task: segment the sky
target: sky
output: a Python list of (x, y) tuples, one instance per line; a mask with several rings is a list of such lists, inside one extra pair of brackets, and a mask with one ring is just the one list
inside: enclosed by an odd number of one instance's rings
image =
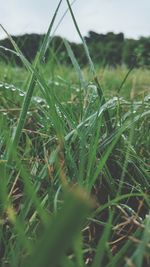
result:
[[(127, 38), (138, 38), (141, 36), (150, 36), (150, 0), (76, 0), (72, 7), (80, 29), (83, 36), (86, 36), (90, 30), (100, 33), (106, 33), (112, 31), (116, 33), (123, 32)], [(0, 22), (11, 35), (20, 35), (26, 33), (44, 33), (46, 32), (59, 0), (0, 0)], [(66, 38), (71, 41), (80, 42), (79, 36), (76, 31), (69, 12), (67, 14), (59, 26), (55, 34)], [(59, 22), (67, 8), (66, 0), (62, 0), (62, 3), (56, 19), (53, 31)], [(6, 36), (1, 28), (0, 31), (0, 39), (5, 38)]]

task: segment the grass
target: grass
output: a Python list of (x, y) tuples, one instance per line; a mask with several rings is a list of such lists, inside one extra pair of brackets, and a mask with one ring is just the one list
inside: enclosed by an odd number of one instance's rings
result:
[[(59, 58), (55, 55), (56, 60), (50, 58), (47, 63), (40, 63), (50, 42), (51, 32), (57, 11), (56, 11), (40, 50), (34, 63), (30, 64), (24, 57), (15, 43), (11, 40), (25, 67), (21, 69), (15, 66), (0, 64), (0, 149), (1, 153), (0, 164), (0, 176), (1, 180), (0, 193), (0, 266), (22, 267), (29, 266), (71, 267), (130, 266), (149, 266), (149, 249), (150, 245), (149, 234), (149, 209), (150, 205), (149, 192), (149, 146), (150, 142), (149, 131), (149, 118), (150, 114), (149, 91), (150, 80), (149, 75), (149, 70), (133, 69), (126, 81), (122, 82), (128, 71), (125, 67), (99, 69), (98, 65), (94, 67), (86, 45), (83, 39), (72, 11), (69, 1), (67, 1), (69, 10), (82, 41), (89, 61), (87, 68), (81, 69), (67, 41), (64, 42), (73, 65), (65, 66), (59, 63)], [(122, 89), (118, 91), (122, 83)]]

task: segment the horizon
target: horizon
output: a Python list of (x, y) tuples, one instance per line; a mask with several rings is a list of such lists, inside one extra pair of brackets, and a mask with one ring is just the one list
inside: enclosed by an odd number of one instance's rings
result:
[[(83, 36), (83, 38), (88, 37), (90, 32), (92, 32), (90, 31), (94, 32), (99, 35), (107, 35), (108, 33), (112, 33), (116, 35), (122, 33), (124, 36), (124, 39), (130, 39), (138, 41), (141, 38), (150, 38), (150, 34), (149, 36), (142, 36), (142, 35), (136, 38), (137, 37), (129, 37), (125, 36), (126, 35), (122, 32), (115, 32), (109, 31), (105, 33), (98, 32), (90, 30), (89, 31), (88, 33), (87, 31), (87, 35)], [(43, 32), (44, 33), (32, 32), (29, 33), (27, 32), (20, 34), (11, 34), (12, 37), (22, 37), (26, 35), (35, 35), (33, 34), (41, 36), (46, 34), (46, 31), (45, 33)], [(75, 41), (70, 40), (65, 37), (62, 36), (58, 34), (57, 34), (52, 37), (61, 37), (63, 39), (67, 39), (67, 41), (69, 41), (71, 43), (75, 43), (79, 44), (83, 41), (79, 40)], [(2, 41), (6, 39), (8, 39), (8, 37), (7, 36), (2, 37), (4, 38), (0, 38), (1, 42)]]

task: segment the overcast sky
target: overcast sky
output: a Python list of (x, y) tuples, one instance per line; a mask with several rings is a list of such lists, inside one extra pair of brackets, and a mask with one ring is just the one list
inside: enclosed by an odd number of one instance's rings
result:
[[(84, 36), (91, 30), (101, 33), (112, 31), (116, 33), (120, 32), (124, 32), (125, 36), (137, 38), (141, 36), (150, 36), (150, 0), (76, 0), (75, 4), (72, 7), (81, 31)], [(59, 1), (57, 0), (0, 0), (0, 22), (10, 34), (18, 35), (26, 33), (45, 33), (48, 27), (55, 9)], [(67, 38), (72, 41), (80, 41), (73, 24), (69, 12), (59, 27), (56, 34)], [(56, 26), (67, 7), (66, 0), (63, 0), (60, 10), (57, 17)], [(0, 38), (6, 37), (0, 28)]]

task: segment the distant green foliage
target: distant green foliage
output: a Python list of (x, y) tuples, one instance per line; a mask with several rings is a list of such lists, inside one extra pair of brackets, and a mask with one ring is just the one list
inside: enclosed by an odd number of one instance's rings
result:
[[(128, 67), (132, 67), (134, 64), (134, 67), (150, 67), (150, 37), (142, 37), (138, 40), (124, 38), (124, 33), (115, 34), (112, 32), (105, 34), (99, 34), (95, 32), (91, 31), (85, 38), (87, 44), (94, 63), (99, 65), (103, 67), (107, 65), (113, 67), (124, 64)], [(45, 35), (33, 34), (26, 34), (22, 36), (14, 36), (13, 38), (25, 56), (29, 61), (33, 61)], [(54, 36), (52, 40), (51, 46), (48, 48), (44, 61), (50, 57), (59, 62), (68, 64), (70, 61), (63, 40), (60, 36)], [(83, 44), (79, 44), (71, 42), (70, 44), (73, 51), (79, 63), (83, 66), (87, 65), (87, 60), (84, 49)], [(20, 59), (9, 51), (3, 50), (1, 47), (0, 52), (0, 60), (8, 61), (17, 64), (22, 65)], [(0, 40), (0, 46), (12, 49), (12, 44), (8, 39)]]

